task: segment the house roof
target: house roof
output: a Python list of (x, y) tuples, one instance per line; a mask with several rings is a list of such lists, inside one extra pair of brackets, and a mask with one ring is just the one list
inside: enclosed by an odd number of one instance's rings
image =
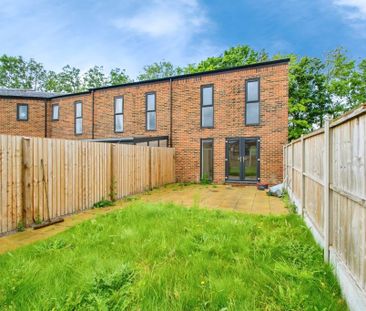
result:
[(35, 91), (31, 90), (13, 89), (0, 89), (0, 97), (10, 97), (27, 98), (48, 99), (87, 94), (93, 91), (98, 90), (121, 87), (161, 82), (172, 80), (183, 79), (191, 77), (222, 73), (231, 71), (261, 67), (270, 66), (278, 64), (288, 63), (290, 61), (289, 57), (284, 59), (281, 59), (251, 64), (227, 68), (207, 71), (195, 73), (166, 77), (157, 79), (146, 80), (115, 85), (92, 88), (87, 91), (76, 93), (56, 93)]
[(4, 88), (0, 88), (0, 97), (13, 97), (30, 98), (43, 99), (47, 99), (60, 95), (59, 93), (47, 92), (37, 91), (26, 89), (18, 89)]

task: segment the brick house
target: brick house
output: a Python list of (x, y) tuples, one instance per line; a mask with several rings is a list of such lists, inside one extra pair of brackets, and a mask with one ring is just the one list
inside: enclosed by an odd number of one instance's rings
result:
[(281, 181), (283, 172), (283, 145), (287, 142), (288, 126), (288, 58), (232, 68), (131, 83), (121, 85), (101, 87), (74, 94), (57, 94), (24, 90), (0, 89), (0, 133), (4, 134), (104, 141), (141, 144), (153, 146), (173, 146), (176, 150), (176, 175), (178, 181), (198, 181), (203, 178), (212, 180), (217, 183), (230, 182), (256, 183), (259, 181), (273, 184)]

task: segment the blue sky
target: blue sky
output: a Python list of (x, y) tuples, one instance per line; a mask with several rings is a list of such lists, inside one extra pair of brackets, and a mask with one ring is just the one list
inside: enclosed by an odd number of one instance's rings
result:
[(288, 0), (284, 1), (266, 0), (174, 0), (170, 1), (156, 0), (132, 1), (100, 0), (0, 0), (0, 54), (20, 55), (26, 58), (34, 58), (45, 65), (46, 69), (60, 70), (64, 65), (69, 64), (85, 70), (92, 65), (103, 65), (106, 70), (115, 67), (125, 68), (133, 78), (142, 70), (143, 65), (163, 60), (170, 61), (176, 65), (185, 65), (218, 54), (229, 47), (239, 44), (247, 44), (257, 49), (264, 49), (271, 53), (292, 53), (322, 57), (330, 50), (340, 46), (347, 48), (350, 56), (357, 59), (366, 57), (366, 0)]

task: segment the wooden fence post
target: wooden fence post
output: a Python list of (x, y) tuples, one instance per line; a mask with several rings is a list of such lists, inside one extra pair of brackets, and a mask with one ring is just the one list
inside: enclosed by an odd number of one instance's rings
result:
[(31, 166), (31, 157), (30, 138), (23, 137), (22, 140), (22, 221), (25, 227), (31, 223), (32, 215), (31, 211), (32, 207), (31, 180), (30, 168)]
[(301, 212), (302, 216), (304, 216), (305, 208), (305, 142), (303, 134), (301, 137)]
[(118, 194), (116, 192), (116, 187), (115, 182), (116, 184), (116, 180), (114, 177), (114, 158), (115, 154), (114, 150), (115, 148), (115, 144), (112, 143), (110, 146), (110, 199), (111, 201), (115, 201)]
[(152, 156), (151, 147), (148, 147), (149, 153), (149, 190), (152, 190)]
[(330, 144), (329, 121), (330, 120), (326, 119), (324, 129), (324, 149), (325, 147), (324, 154), (324, 259), (327, 263), (329, 260), (329, 235), (330, 213), (330, 193), (329, 189), (330, 165)]

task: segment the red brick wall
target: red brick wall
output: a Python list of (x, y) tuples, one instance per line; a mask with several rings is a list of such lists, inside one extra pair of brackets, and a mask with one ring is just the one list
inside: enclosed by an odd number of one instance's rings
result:
[[(113, 88), (98, 90), (94, 93), (95, 111), (95, 138), (125, 137), (138, 136), (168, 136), (170, 131), (170, 87), (169, 82), (160, 82), (158, 83), (152, 83)], [(147, 92), (156, 92), (156, 131), (146, 131), (146, 106), (145, 97)], [(114, 96), (124, 96), (124, 133), (114, 133)]]
[[(45, 137), (45, 100), (30, 99), (4, 98), (0, 98), (0, 134), (32, 136)], [(17, 121), (17, 104), (28, 104), (28, 121)]]
[[(225, 139), (229, 137), (259, 137), (261, 141), (260, 146), (261, 161), (260, 172), (262, 182), (276, 183), (282, 181), (283, 145), (287, 142), (288, 120), (288, 65), (283, 63), (189, 77), (172, 80), (173, 112), (173, 132), (172, 141), (176, 151), (176, 171), (178, 181), (200, 181), (200, 138), (214, 138), (214, 182), (225, 182)], [(150, 136), (170, 136), (170, 81), (162, 81), (94, 90), (94, 130), (95, 138)], [(48, 101), (47, 136), (55, 138), (78, 139), (92, 138), (92, 103), (93, 93), (56, 98)], [(0, 132), (16, 135), (44, 136), (44, 101), (0, 99)], [(257, 126), (244, 126), (245, 108), (245, 79), (260, 78), (260, 102), (261, 123)], [(206, 84), (214, 84), (214, 129), (200, 129), (200, 86)], [(156, 92), (157, 131), (146, 131), (146, 109), (145, 96), (147, 92)], [(114, 133), (114, 96), (124, 96), (124, 133)], [(75, 121), (74, 114), (74, 103), (80, 100), (83, 104), (83, 135), (76, 136), (74, 132)], [(29, 103), (30, 110), (28, 122), (16, 121), (16, 103)], [(51, 121), (51, 106), (58, 103), (60, 107), (60, 121)]]
[[(276, 183), (282, 181), (283, 145), (287, 142), (288, 126), (288, 70), (287, 65), (277, 65), (229, 72), (186, 79), (174, 80), (173, 85), (173, 144), (176, 149), (176, 171), (178, 180), (191, 181), (200, 181), (200, 138), (214, 138), (214, 182), (223, 182), (225, 178), (225, 138), (232, 137), (261, 137), (260, 152), (261, 157), (260, 174), (262, 182)], [(245, 79), (260, 78), (260, 114), (261, 122), (259, 126), (245, 126), (244, 120), (245, 112)], [(200, 129), (200, 85), (214, 84), (214, 129)]]
[[(91, 94), (84, 94), (82, 95), (77, 95), (55, 98), (49, 101), (48, 106), (48, 118), (47, 116), (48, 124), (48, 137), (56, 138), (75, 139), (88, 139), (92, 138), (92, 98)], [(82, 102), (83, 124), (83, 135), (75, 135), (75, 102), (80, 101)], [(52, 121), (52, 104), (59, 104), (59, 121)]]

